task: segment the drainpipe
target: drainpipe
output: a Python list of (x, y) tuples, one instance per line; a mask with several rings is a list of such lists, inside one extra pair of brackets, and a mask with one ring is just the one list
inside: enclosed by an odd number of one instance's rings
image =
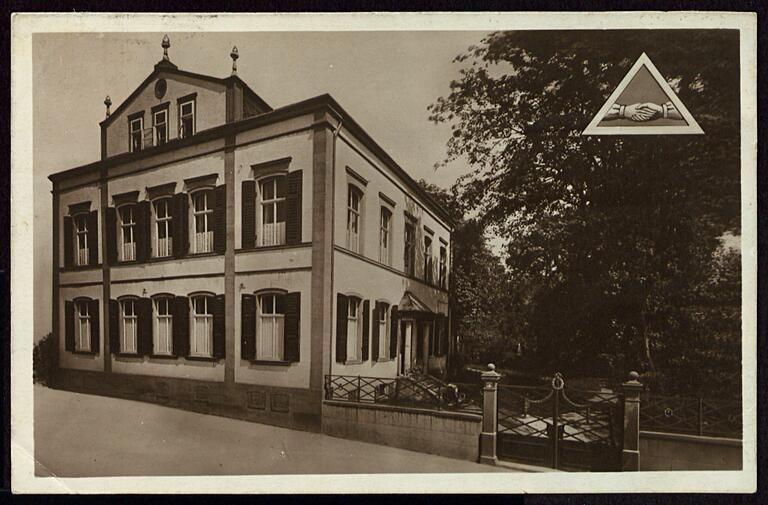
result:
[[(336, 202), (335, 198), (336, 160), (336, 144), (337, 138), (341, 131), (343, 118), (338, 114), (338, 119), (339, 123), (337, 128), (333, 132), (332, 161), (332, 203), (333, 201), (331, 216), (331, 266), (330, 270), (332, 291), (331, 298), (331, 327), (335, 319), (335, 309), (334, 302), (336, 298), (334, 295), (334, 263), (333, 258), (335, 254), (335, 218)], [(333, 330), (329, 334), (329, 351), (333, 356)], [(329, 359), (329, 369), (328, 374), (332, 376), (332, 370), (334, 359)]]

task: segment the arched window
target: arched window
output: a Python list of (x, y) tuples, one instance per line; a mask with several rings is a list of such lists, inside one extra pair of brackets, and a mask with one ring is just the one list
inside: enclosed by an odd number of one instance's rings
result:
[(91, 320), (93, 316), (91, 312), (92, 301), (88, 299), (79, 299), (74, 301), (76, 322), (75, 341), (75, 351), (87, 352), (91, 350)]
[(119, 242), (120, 261), (132, 261), (136, 259), (136, 241), (135, 230), (136, 224), (135, 209), (135, 205), (123, 205), (118, 210), (120, 225), (120, 233), (118, 238)]
[(172, 310), (173, 298), (169, 296), (159, 296), (153, 299), (154, 324), (153, 339), (153, 353), (159, 355), (171, 355), (173, 350), (172, 348), (173, 316)]
[(138, 319), (137, 304), (135, 299), (129, 298), (120, 301), (120, 353), (133, 354), (137, 353), (138, 345)]
[(153, 202), (155, 223), (154, 232), (154, 257), (169, 257), (172, 253), (172, 246), (173, 226), (171, 198), (161, 198)]
[(361, 212), (362, 192), (355, 186), (349, 184), (348, 189), (347, 234), (347, 248), (352, 251), (358, 253), (360, 252), (361, 217)]
[(195, 253), (205, 253), (213, 251), (213, 211), (213, 190), (207, 189), (195, 192), (192, 196), (193, 210), (193, 234), (194, 238), (193, 245)]
[(190, 356), (199, 357), (212, 357), (213, 325), (213, 296), (209, 295), (196, 295), (191, 298), (192, 310), (192, 321), (190, 351)]
[(264, 179), (259, 182), (259, 189), (261, 224), (258, 236), (260, 236), (260, 245), (265, 246), (280, 245), (285, 244), (286, 238), (286, 176), (282, 175), (277, 175)]
[(278, 361), (283, 360), (284, 352), (283, 345), (284, 341), (285, 321), (285, 295), (281, 293), (266, 293), (258, 295), (258, 315), (257, 344), (256, 357), (260, 360), (265, 360)]

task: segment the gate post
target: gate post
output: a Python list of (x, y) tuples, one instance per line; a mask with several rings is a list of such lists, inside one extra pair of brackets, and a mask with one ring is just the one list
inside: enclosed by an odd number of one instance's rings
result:
[(501, 375), (495, 371), (495, 364), (488, 364), (488, 371), (481, 373), (481, 379), (483, 382), (483, 413), (482, 430), (480, 438), (480, 463), (492, 465), (496, 465), (497, 461), (497, 383), (499, 382)]
[(623, 438), (622, 461), (622, 471), (639, 471), (639, 435), (640, 413), (640, 393), (643, 388), (643, 384), (638, 381), (639, 375), (636, 371), (629, 372), (629, 380), (622, 384), (624, 403)]

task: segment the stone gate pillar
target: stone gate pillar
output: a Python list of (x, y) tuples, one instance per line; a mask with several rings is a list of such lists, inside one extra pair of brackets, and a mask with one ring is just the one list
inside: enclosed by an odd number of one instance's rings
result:
[(624, 400), (623, 439), (622, 462), (622, 471), (639, 471), (639, 436), (640, 414), (640, 393), (643, 388), (643, 384), (638, 381), (639, 375), (636, 371), (629, 372), (629, 380), (622, 385)]
[(497, 396), (498, 392), (497, 385), (500, 379), (501, 375), (495, 371), (495, 364), (488, 364), (488, 370), (481, 374), (481, 378), (483, 382), (483, 413), (482, 430), (480, 438), (480, 463), (495, 465), (497, 462)]

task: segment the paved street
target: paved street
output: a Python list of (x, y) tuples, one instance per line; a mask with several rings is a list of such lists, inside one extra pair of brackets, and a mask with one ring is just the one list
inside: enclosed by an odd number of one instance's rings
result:
[(54, 390), (36, 384), (34, 391), (36, 474), (42, 476), (53, 474), (66, 477), (95, 476), (254, 474), (339, 473), (373, 473), (486, 472), (509, 471), (501, 468), (383, 446), (179, 410), (146, 403)]

